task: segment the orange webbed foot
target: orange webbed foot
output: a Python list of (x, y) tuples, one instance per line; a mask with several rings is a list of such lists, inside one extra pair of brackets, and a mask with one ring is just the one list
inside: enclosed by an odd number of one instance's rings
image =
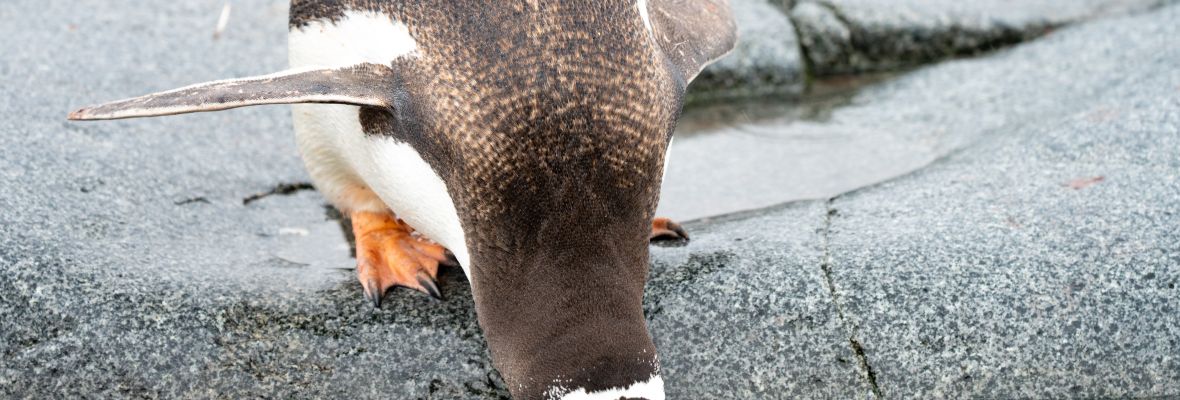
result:
[(436, 283), (439, 264), (448, 264), (447, 250), (441, 246), (415, 234), (412, 228), (391, 214), (386, 213), (354, 212), (351, 216), (356, 243), (357, 275), (364, 289), (365, 297), (376, 307), (380, 307), (381, 301), (386, 291), (395, 286), (407, 287), (428, 294), (437, 299), (443, 299)]
[(688, 241), (689, 237), (687, 233), (681, 225), (667, 218), (660, 217), (653, 220), (652, 225), (652, 229), (649, 240), (654, 241)]

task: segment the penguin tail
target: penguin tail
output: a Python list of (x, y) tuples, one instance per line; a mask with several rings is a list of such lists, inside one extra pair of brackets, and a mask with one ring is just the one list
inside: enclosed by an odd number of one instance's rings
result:
[(244, 78), (208, 82), (176, 89), (79, 109), (68, 114), (68, 120), (104, 120), (161, 116), (201, 112), (217, 111), (248, 106), (274, 104), (316, 103), (345, 104), (362, 106), (391, 107), (389, 83), (394, 72), (389, 66), (365, 63), (337, 68), (310, 68), (289, 70), (273, 74)]

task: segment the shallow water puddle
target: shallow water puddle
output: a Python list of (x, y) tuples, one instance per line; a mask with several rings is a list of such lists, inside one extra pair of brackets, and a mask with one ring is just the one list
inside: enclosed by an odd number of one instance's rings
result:
[(915, 127), (912, 120), (884, 120), (876, 117), (887, 113), (894, 102), (875, 88), (889, 83), (889, 75), (868, 78), (822, 82), (801, 100), (766, 99), (693, 108), (684, 113), (673, 143), (658, 214), (683, 221), (760, 208), (797, 200), (827, 198), (904, 174), (926, 165), (956, 148), (961, 141), (936, 124)]

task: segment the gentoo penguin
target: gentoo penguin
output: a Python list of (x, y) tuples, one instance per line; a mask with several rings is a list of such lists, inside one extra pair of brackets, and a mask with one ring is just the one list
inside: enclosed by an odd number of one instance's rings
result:
[(69, 119), (92, 120), (158, 116), (267, 104), (292, 104), (298, 147), (316, 187), (334, 205), (351, 216), (357, 242), (357, 273), (369, 300), (379, 302), (386, 289), (400, 285), (437, 295), (434, 277), (449, 248), (470, 280), (479, 323), (487, 338), (493, 361), (516, 399), (664, 399), (663, 380), (641, 305), (648, 268), (648, 239), (654, 235), (683, 235), (675, 224), (654, 217), (667, 152), (686, 87), (706, 65), (728, 53), (735, 43), (735, 26), (726, 0), (291, 0), (289, 30), (290, 70), (269, 75), (211, 82), (78, 110)]

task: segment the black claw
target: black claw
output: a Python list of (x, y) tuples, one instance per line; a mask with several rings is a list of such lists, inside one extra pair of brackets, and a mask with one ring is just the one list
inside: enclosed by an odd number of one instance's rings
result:
[(675, 233), (679, 236), (678, 238), (686, 241), (690, 239), (688, 234), (686, 230), (682, 226), (677, 223), (672, 221), (668, 221), (667, 228)]
[(371, 279), (368, 284), (364, 289), (364, 294), (366, 299), (370, 301), (374, 308), (380, 308), (382, 299), (382, 295), (376, 281)]
[(650, 240), (653, 242), (676, 243), (678, 242), (682, 244), (689, 241), (689, 236), (686, 230), (682, 226), (675, 222), (671, 221), (667, 221), (663, 231), (657, 234), (653, 234)]
[(438, 300), (444, 300), (441, 293), (433, 279), (429, 275), (424, 272), (419, 272), (417, 275), (417, 280), (420, 285), (429, 295)]
[(445, 254), (446, 260), (440, 261), (440, 265), (455, 268), (460, 267), (459, 263), (453, 253), (448, 250)]

